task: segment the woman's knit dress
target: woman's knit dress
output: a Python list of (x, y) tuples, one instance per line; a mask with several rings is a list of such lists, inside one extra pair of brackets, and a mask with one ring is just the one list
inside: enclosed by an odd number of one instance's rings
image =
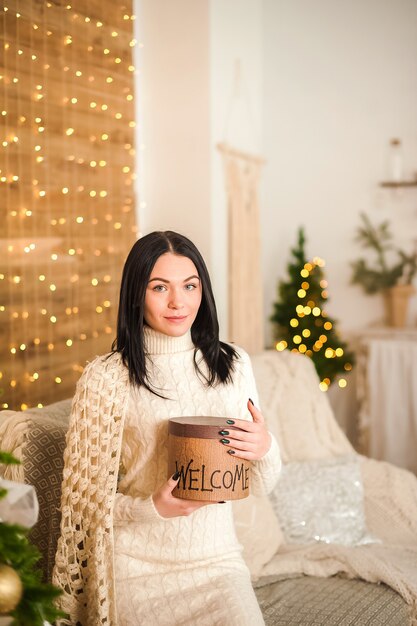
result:
[[(150, 381), (166, 400), (143, 388), (131, 388), (123, 436), (121, 459), (121, 475), (114, 510), (114, 537), (116, 600), (119, 626), (256, 626), (264, 623), (251, 585), (249, 572), (243, 560), (233, 525), (231, 504), (208, 504), (189, 516), (164, 519), (155, 509), (151, 496), (167, 479), (167, 457), (168, 417), (207, 415), (252, 420), (246, 405), (250, 397), (257, 405), (258, 399), (249, 357), (239, 348), (240, 359), (236, 362), (233, 383), (207, 387), (194, 369), (194, 347), (189, 333), (181, 337), (170, 337), (146, 328), (145, 338)], [(270, 491), (277, 480), (281, 464), (277, 441), (273, 437), (271, 447), (262, 460), (253, 463), (250, 491), (256, 495)]]

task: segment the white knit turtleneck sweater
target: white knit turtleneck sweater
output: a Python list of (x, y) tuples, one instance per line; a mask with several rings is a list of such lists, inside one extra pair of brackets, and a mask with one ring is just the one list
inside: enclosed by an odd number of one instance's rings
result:
[[(250, 583), (249, 573), (241, 557), (241, 549), (235, 534), (230, 503), (209, 505), (201, 508), (188, 517), (162, 518), (155, 509), (151, 496), (167, 479), (167, 453), (168, 417), (207, 415), (251, 420), (246, 404), (250, 397), (258, 405), (258, 398), (249, 358), (244, 351), (238, 349), (240, 359), (236, 362), (233, 383), (207, 387), (197, 374), (194, 367), (194, 347), (189, 333), (181, 337), (168, 337), (146, 327), (145, 338), (151, 384), (167, 399), (151, 393), (143, 387), (131, 389), (123, 436), (121, 460), (122, 472), (114, 509), (115, 541), (115, 576), (119, 626), (137, 626), (141, 624), (160, 626), (204, 626), (258, 625), (263, 623)], [(252, 464), (251, 492), (256, 495), (267, 492), (275, 485), (280, 469), (280, 457), (277, 442), (272, 438), (271, 448), (262, 460)]]

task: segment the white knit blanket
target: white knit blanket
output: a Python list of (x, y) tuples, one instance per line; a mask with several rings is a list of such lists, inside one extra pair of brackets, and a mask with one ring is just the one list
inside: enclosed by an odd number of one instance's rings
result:
[[(374, 583), (383, 582), (396, 590), (410, 606), (412, 624), (417, 624), (417, 480), (416, 475), (387, 463), (361, 457), (367, 527), (382, 543), (353, 547), (325, 544), (318, 544), (297, 546), (281, 544), (275, 555), (263, 568), (261, 576), (278, 576), (293, 574), (302, 574), (325, 577), (340, 573), (352, 578), (361, 578)], [(310, 359), (287, 352), (279, 354), (272, 351), (252, 357), (252, 361), (263, 411), (269, 426), (279, 442), (284, 463), (341, 456), (352, 452), (352, 447), (336, 422), (327, 397), (318, 387), (318, 379)]]

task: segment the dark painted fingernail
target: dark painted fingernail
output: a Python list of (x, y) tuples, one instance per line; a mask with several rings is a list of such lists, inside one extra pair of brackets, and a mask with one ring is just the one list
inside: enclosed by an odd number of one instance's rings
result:
[(233, 420), (229, 419), (225, 421), (227, 422), (225, 423), (229, 424), (233, 424), (236, 422)]
[(229, 431), (226, 430), (222, 430), (218, 432), (220, 433), (218, 434), (223, 435), (229, 435)]
[(227, 452), (232, 455), (236, 454), (235, 453), (235, 451), (231, 449), (230, 448)]
[(250, 398), (249, 397), (249, 401), (254, 407), (254, 403), (252, 399)]
[(224, 444), (229, 444), (230, 442), (231, 441), (225, 438), (223, 439), (221, 439), (220, 442)]
[(217, 502), (220, 504), (227, 503), (225, 501), (221, 501)]
[(180, 472), (178, 471), (174, 473), (172, 477), (172, 479), (176, 481), (177, 480), (178, 480), (180, 476)]

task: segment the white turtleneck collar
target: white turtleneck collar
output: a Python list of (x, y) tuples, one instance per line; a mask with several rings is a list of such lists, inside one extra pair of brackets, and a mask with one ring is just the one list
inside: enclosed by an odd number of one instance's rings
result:
[(178, 337), (169, 336), (154, 330), (148, 326), (144, 326), (144, 340), (145, 352), (152, 355), (163, 354), (172, 354), (187, 351), (193, 349), (195, 347), (192, 341), (190, 329), (186, 334)]

